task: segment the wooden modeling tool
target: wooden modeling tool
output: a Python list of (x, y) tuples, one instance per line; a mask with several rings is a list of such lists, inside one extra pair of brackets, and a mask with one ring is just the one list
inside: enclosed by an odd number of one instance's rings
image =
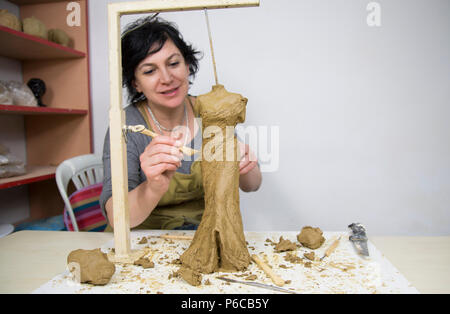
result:
[(155, 236), (151, 235), (148, 237), (159, 238), (173, 240), (192, 240), (193, 238), (193, 236), (185, 235), (170, 235), (166, 234), (168, 235), (163, 235)]
[(321, 261), (326, 257), (330, 256), (335, 250), (338, 247), (341, 237), (340, 237), (334, 241), (326, 251), (324, 255), (320, 258)]
[[(142, 125), (135, 125), (133, 126), (127, 126), (123, 128), (127, 131), (130, 131), (134, 133), (140, 133), (148, 136), (154, 138), (160, 135), (147, 129)], [(182, 146), (184, 147), (180, 147), (180, 151), (184, 153), (186, 155), (191, 156), (199, 152), (199, 151), (188, 147)]]
[(268, 265), (264, 262), (256, 255), (252, 255), (251, 257), (254, 262), (270, 277), (274, 284), (281, 287), (282, 286), (286, 283), (285, 282), (283, 279), (273, 272), (269, 265)]

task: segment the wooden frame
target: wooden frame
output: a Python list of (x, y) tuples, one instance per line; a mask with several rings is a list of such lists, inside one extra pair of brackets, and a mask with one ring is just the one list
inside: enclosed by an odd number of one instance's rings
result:
[(150, 0), (146, 1), (137, 1), (108, 4), (109, 50), (110, 92), (110, 136), (112, 191), (114, 214), (114, 233), (115, 253), (112, 259), (117, 262), (130, 263), (140, 256), (140, 252), (132, 252), (130, 242), (130, 229), (128, 199), (128, 179), (127, 166), (126, 145), (122, 130), (124, 126), (125, 118), (122, 103), (121, 41), (120, 18), (123, 15), (163, 12), (185, 11), (226, 8), (259, 6), (259, 0)]

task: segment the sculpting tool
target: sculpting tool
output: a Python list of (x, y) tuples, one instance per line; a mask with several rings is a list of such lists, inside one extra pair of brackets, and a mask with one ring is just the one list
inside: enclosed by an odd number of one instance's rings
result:
[(362, 224), (358, 223), (353, 223), (348, 226), (352, 231), (352, 233), (349, 237), (350, 242), (351, 241), (357, 252), (360, 256), (364, 258), (368, 258), (369, 256), (368, 245), (367, 246), (368, 239), (366, 233), (365, 227)]
[(283, 279), (273, 272), (273, 271), (270, 267), (270, 266), (265, 263), (256, 255), (252, 255), (251, 257), (254, 262), (266, 273), (277, 286), (282, 286), (286, 283), (285, 282)]
[[(135, 125), (133, 126), (125, 126), (124, 129), (125, 132), (130, 131), (134, 133), (141, 133), (150, 137), (154, 138), (160, 135), (145, 128), (145, 126), (141, 125)], [(182, 152), (186, 155), (191, 156), (199, 152), (200, 151), (187, 147), (183, 146), (179, 148), (181, 152)]]
[(330, 256), (335, 250), (339, 244), (340, 238), (341, 240), (341, 235), (339, 238), (334, 241), (326, 251), (324, 255), (320, 258), (321, 261), (326, 257)]
[(155, 236), (151, 235), (148, 237), (153, 237), (165, 239), (174, 240), (192, 240), (193, 238), (193, 236), (185, 235), (170, 235), (166, 234), (168, 235), (163, 235)]
[(297, 294), (296, 292), (286, 289), (270, 285), (260, 283), (248, 281), (241, 281), (233, 279), (222, 277), (215, 277), (218, 279), (225, 281), (234, 283), (238, 283), (248, 285), (266, 289), (282, 292), (287, 293), (293, 294)]

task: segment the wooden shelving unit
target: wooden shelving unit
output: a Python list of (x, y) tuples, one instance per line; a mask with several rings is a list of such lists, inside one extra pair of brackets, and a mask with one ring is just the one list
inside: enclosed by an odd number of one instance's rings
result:
[(84, 115), (88, 114), (88, 110), (72, 109), (49, 108), (47, 107), (28, 107), (24, 106), (4, 105), (0, 104), (0, 114), (9, 114), (32, 115), (52, 115), (50, 114), (57, 115)]
[(25, 83), (32, 78), (40, 78), (46, 83), (47, 89), (42, 100), (46, 107), (25, 107), (0, 104), (0, 115), (24, 115), (27, 157), (27, 171), (26, 175), (0, 179), (0, 189), (4, 189), (28, 184), (31, 219), (38, 219), (61, 214), (64, 207), (54, 180), (56, 168), (62, 161), (75, 156), (92, 153), (91, 114), (89, 77), (88, 34), (88, 0), (77, 0), (81, 8), (81, 26), (71, 27), (67, 25), (66, 18), (69, 13), (66, 8), (70, 1), (50, 0), (9, 0), (9, 2), (19, 5), (21, 19), (33, 16), (42, 21), (48, 29), (57, 28), (64, 30), (74, 41), (74, 48), (68, 48), (41, 38), (0, 26), (0, 56), (22, 61), (22, 76)]
[(71, 58), (82, 58), (86, 56), (86, 54), (77, 50), (57, 44), (41, 38), (23, 33), (6, 27), (0, 26), (0, 42), (9, 44), (5, 45), (0, 45), (0, 54), (2, 56), (19, 60), (45, 60)]
[(27, 173), (24, 175), (12, 177), (8, 178), (0, 179), (0, 189), (4, 189), (23, 185), (51, 179), (55, 178), (56, 167), (48, 166), (31, 166), (26, 169)]

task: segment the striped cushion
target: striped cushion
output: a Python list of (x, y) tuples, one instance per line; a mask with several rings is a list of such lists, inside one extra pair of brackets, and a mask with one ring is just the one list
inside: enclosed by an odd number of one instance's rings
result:
[[(93, 231), (102, 232), (106, 227), (107, 222), (102, 213), (99, 202), (99, 198), (102, 191), (102, 183), (98, 183), (81, 189), (73, 193), (69, 198), (78, 226), (79, 231)], [(69, 214), (65, 207), (64, 212), (64, 220), (67, 230), (74, 231), (74, 229)]]

